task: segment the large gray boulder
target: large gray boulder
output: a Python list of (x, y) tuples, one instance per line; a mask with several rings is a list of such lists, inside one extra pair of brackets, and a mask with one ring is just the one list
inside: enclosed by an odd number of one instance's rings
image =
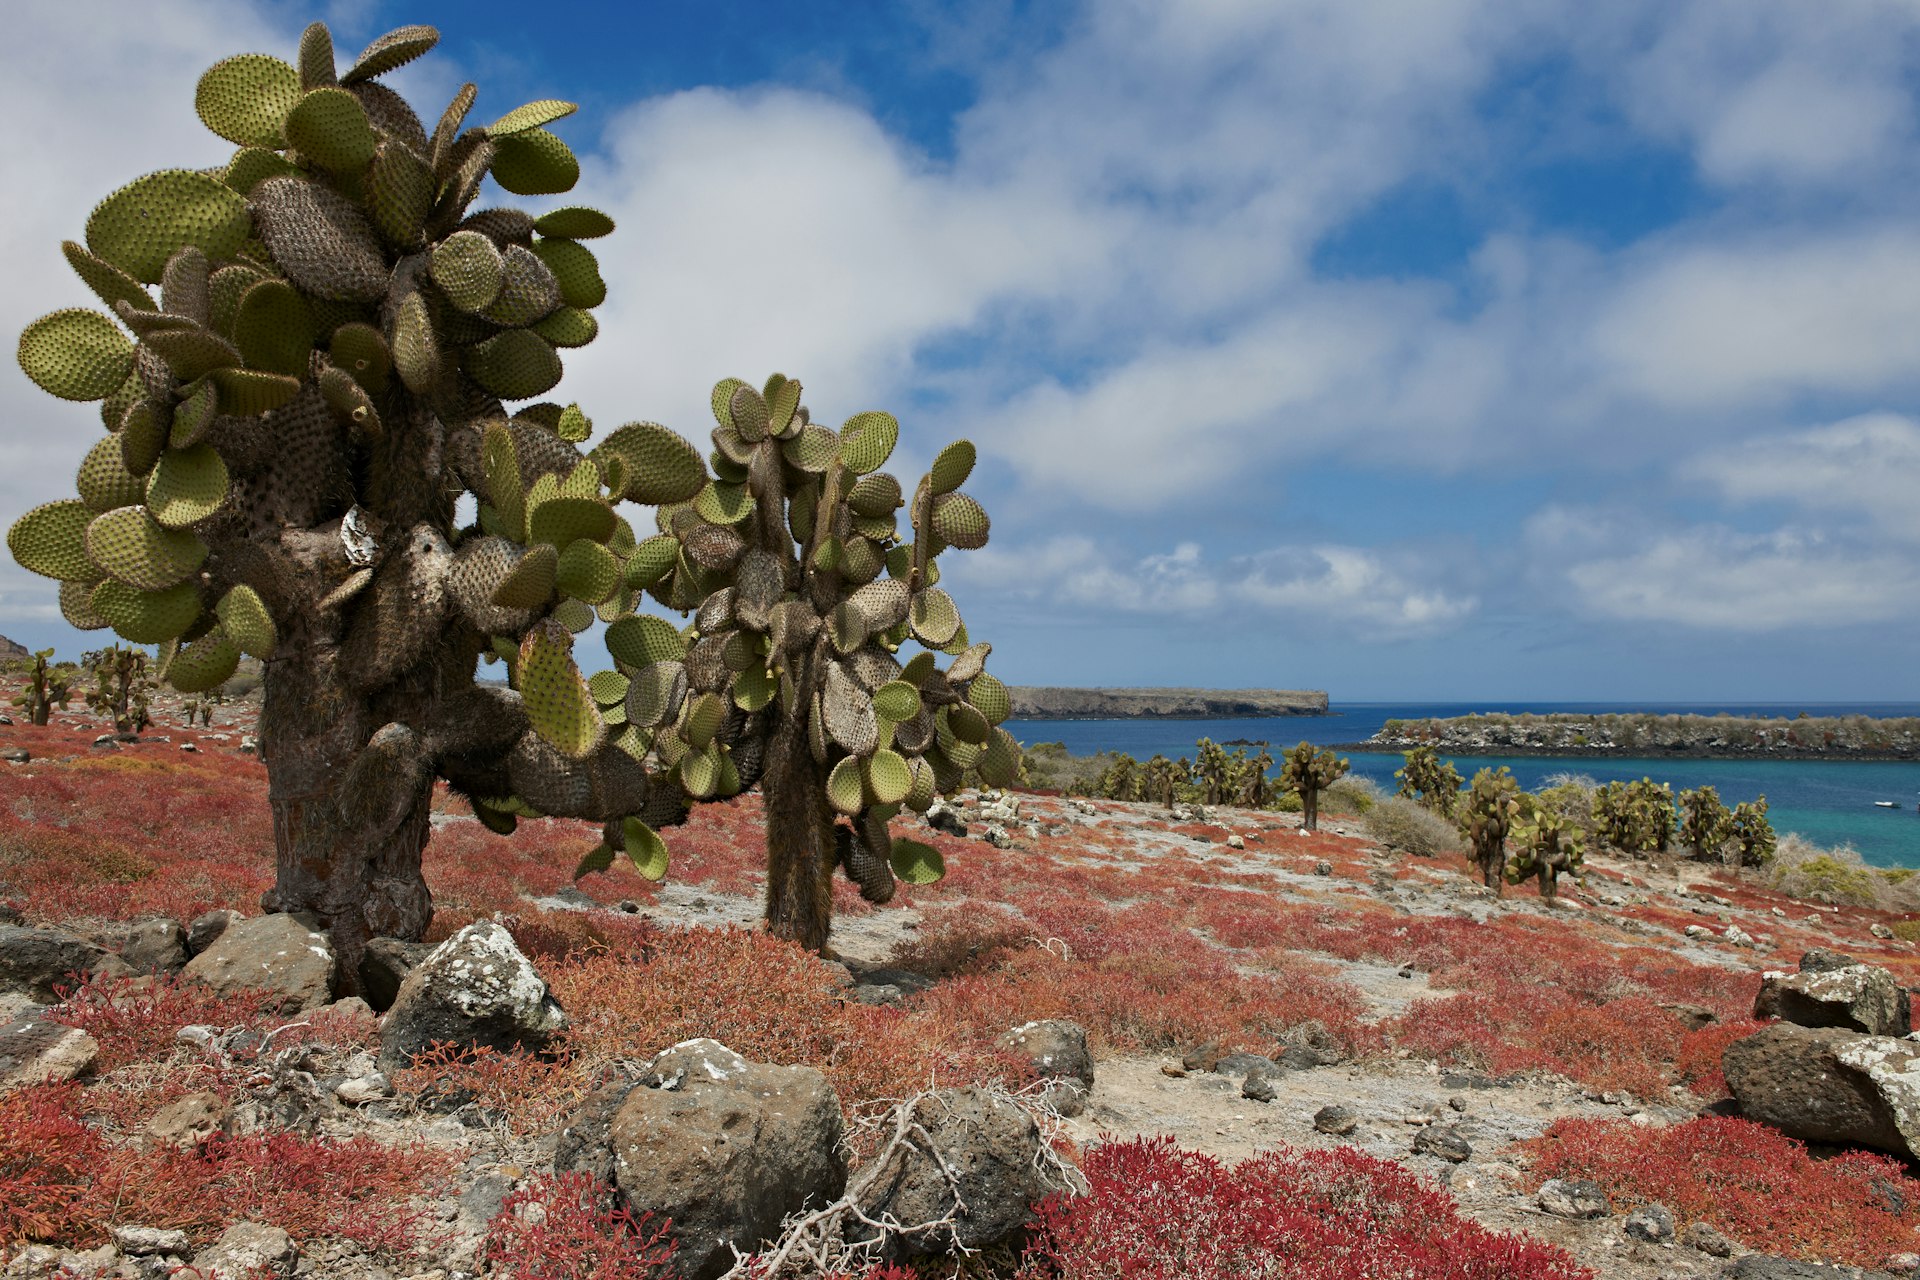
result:
[(1063, 1116), (1077, 1116), (1085, 1112), (1089, 1093), (1095, 1081), (1095, 1072), (1085, 1029), (1069, 1020), (1051, 1019), (1029, 1022), (1013, 1028), (1001, 1037), (1001, 1047), (1028, 1062), (1038, 1077), (1047, 1082), (1042, 1100)]
[(734, 1249), (749, 1253), (776, 1239), (787, 1216), (830, 1204), (843, 1194), (846, 1178), (842, 1115), (837, 1095), (822, 1073), (809, 1067), (753, 1064), (711, 1038), (683, 1042), (657, 1056), (620, 1106), (609, 1128), (614, 1178), (625, 1205), (636, 1217), (645, 1212), (672, 1222), (676, 1274), (686, 1280), (712, 1280), (733, 1265)]
[(1864, 963), (1834, 968), (1821, 968), (1789, 974), (1776, 972), (1766, 973), (1754, 1005), (1755, 1018), (1778, 1018), (1805, 1027), (1840, 1027), (1871, 1035), (1904, 1036), (1910, 1029), (1906, 992), (1887, 970)]
[(950, 1226), (905, 1232), (890, 1238), (886, 1251), (893, 1257), (946, 1254), (958, 1248), (979, 1249), (1017, 1240), (1031, 1223), (1036, 1202), (1068, 1186), (1046, 1155), (1046, 1142), (1032, 1116), (1006, 1098), (972, 1087), (933, 1093), (918, 1103), (913, 1114), (926, 1137), (862, 1174), (856, 1202), (866, 1218), (893, 1221), (911, 1227), (954, 1216)]
[(136, 972), (142, 974), (169, 974), (179, 972), (188, 961), (187, 932), (178, 921), (166, 918), (152, 918), (136, 922), (128, 927), (118, 946), (119, 957)]
[(0, 992), (23, 993), (42, 1003), (51, 1003), (58, 998), (56, 988), (75, 986), (87, 976), (126, 976), (133, 971), (116, 956), (85, 939), (62, 930), (14, 925), (0, 925)]
[(92, 1036), (73, 1026), (29, 1016), (0, 1025), (0, 1095), (22, 1086), (46, 1082), (65, 1082), (79, 1077), (91, 1070), (100, 1048)]
[(1896, 1280), (1891, 1273), (1800, 1261), (1758, 1254), (1749, 1254), (1736, 1261), (1730, 1274), (1734, 1280)]
[(330, 939), (290, 914), (271, 914), (233, 922), (183, 968), (182, 977), (206, 984), (222, 994), (235, 994), (252, 988), (280, 994), (279, 1011), (288, 1015), (308, 1011), (333, 1002), (338, 964)]
[(264, 1277), (284, 1277), (293, 1275), (299, 1256), (298, 1247), (286, 1231), (274, 1226), (252, 1222), (240, 1222), (229, 1226), (215, 1243), (200, 1251), (192, 1260), (192, 1272), (205, 1280), (260, 1280)]
[(1920, 1042), (1884, 1036), (1870, 1036), (1839, 1028), (1811, 1028), (1779, 1022), (1728, 1046), (1723, 1056), (1723, 1072), (1744, 1115), (1802, 1140), (1863, 1145), (1910, 1157), (1920, 1152)]
[(465, 927), (430, 952), (405, 978), (381, 1024), (381, 1066), (388, 1071), (407, 1065), (438, 1041), (470, 1048), (543, 1050), (567, 1024), (567, 1018), (543, 979), (503, 926), (483, 919)]

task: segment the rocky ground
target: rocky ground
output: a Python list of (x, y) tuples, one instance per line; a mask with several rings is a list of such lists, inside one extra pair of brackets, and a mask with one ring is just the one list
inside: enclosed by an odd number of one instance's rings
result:
[[(1465, 1027), (1482, 973), (1524, 970), (1551, 951), (1567, 985), (1606, 990), (1594, 1009), (1634, 1008), (1699, 1032), (1749, 1016), (1765, 970), (1792, 970), (1815, 947), (1867, 961), (1900, 991), (1920, 973), (1912, 945), (1891, 936), (1892, 917), (1777, 898), (1712, 868), (1591, 858), (1588, 882), (1551, 907), (1529, 892), (1494, 898), (1457, 859), (1413, 859), (1373, 845), (1344, 819), (1311, 836), (1284, 814), (1183, 810), (1037, 796), (967, 797), (920, 834), (948, 851), (950, 882), (874, 911), (843, 901), (833, 965), (808, 969), (872, 1036), (900, 1027), (952, 1054), (1027, 1051), (993, 1037), (1068, 1014), (1089, 1044), (1090, 1090), (1042, 1082), (1023, 1096), (1068, 1153), (1148, 1134), (1233, 1162), (1276, 1147), (1357, 1146), (1449, 1189), (1467, 1219), (1555, 1243), (1602, 1277), (1833, 1277), (1877, 1273), (1815, 1266), (1826, 1255), (1714, 1230), (1695, 1211), (1564, 1181), (1541, 1187), (1527, 1143), (1570, 1117), (1651, 1133), (1735, 1106), (1668, 1050), (1637, 1090), (1607, 1086), (1640, 1051), (1607, 1025), (1535, 1045), (1525, 1019)], [(387, 959), (398, 1011), (338, 1000), (323, 938), (241, 901), (168, 923), (139, 910), (138, 894), (105, 914), (69, 915), (29, 884), (25, 850), (62, 822), (46, 797), (108, 756), (149, 778), (183, 753), (244, 758), (246, 707), (220, 708), (210, 729), (179, 728), (163, 703), (142, 742), (95, 745), (97, 720), (57, 715), (54, 732), (0, 729), (0, 751), (25, 752), (1, 840), (0, 1000), (0, 1090), (49, 1075), (77, 1080), (89, 1124), (147, 1162), (208, 1138), (280, 1134), (415, 1153), (439, 1172), (411, 1182), (404, 1233), (351, 1233), (265, 1222), (201, 1222), (180, 1235), (101, 1206), (106, 1237), (91, 1249), (15, 1240), (5, 1275), (161, 1275), (189, 1262), (206, 1274), (266, 1270), (373, 1280), (474, 1274), (500, 1207), (554, 1168), (608, 1167), (621, 1138), (570, 1141), (594, 1085), (617, 1079), (620, 1106), (656, 1096), (674, 1061), (654, 1056), (701, 1028), (664, 1019), (659, 1040), (591, 1041), (577, 1036), (599, 1014), (548, 935), (582, 938), (617, 928), (711, 931), (755, 922), (751, 804), (676, 841), (675, 876), (658, 889), (632, 877), (520, 876), (490, 898), (461, 879), (435, 885), (452, 936), (441, 950), (394, 948)], [(725, 998), (719, 1035), (769, 1072), (795, 1061), (797, 1099), (831, 1082), (858, 1128), (857, 1070), (814, 1047), (777, 1056), (779, 1011), (747, 1017), (761, 992), (746, 986)], [(533, 1051), (578, 1039), (564, 1071), (528, 1068), (501, 1089), (408, 1066), (409, 1053), (443, 1038)], [(1150, 973), (1117, 934), (1139, 927), (1141, 952), (1198, 946), (1229, 961), (1206, 990)], [(106, 1014), (63, 1021), (50, 980), (88, 969), (119, 1011), (143, 1011), (146, 1041)], [(1896, 1175), (1887, 1185), (1904, 1239), (1882, 1236), (1877, 1275), (1914, 1275), (1920, 1184)], [(169, 994), (196, 983), (231, 998), (264, 981), (276, 994), (242, 1026), (231, 1005), (194, 1006)], [(472, 819), (448, 802), (434, 849), (477, 838)], [(1293, 1000), (1314, 1017), (1269, 1015), (1234, 1012), (1254, 999)], [(825, 1119), (788, 1156), (820, 1161)], [(1867, 1040), (1905, 1030), (1882, 1021), (1839, 1028)], [(475, 974), (497, 962), (503, 978), (477, 998)], [(0, 1139), (0, 1223), (11, 1171)], [(562, 1031), (550, 994), (568, 1007), (573, 1030)], [(763, 1021), (778, 1032), (745, 1047)], [(1618, 956), (1617, 976), (1591, 974)]]

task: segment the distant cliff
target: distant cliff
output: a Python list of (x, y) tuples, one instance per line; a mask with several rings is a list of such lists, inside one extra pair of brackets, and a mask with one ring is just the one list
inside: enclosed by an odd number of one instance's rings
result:
[(1242, 718), (1327, 714), (1329, 701), (1325, 691), (1273, 690), (1227, 690), (1188, 688), (1115, 688), (1011, 687), (1013, 716), (1034, 719), (1087, 719), (1162, 718), (1189, 719)]
[(1349, 744), (1349, 750), (1400, 751), (1424, 744), (1444, 753), (1475, 755), (1612, 756), (1668, 756), (1714, 758), (1845, 759), (1920, 760), (1920, 718), (1833, 717), (1753, 718), (1726, 715), (1560, 714), (1485, 714), (1446, 719), (1390, 720), (1367, 743)]

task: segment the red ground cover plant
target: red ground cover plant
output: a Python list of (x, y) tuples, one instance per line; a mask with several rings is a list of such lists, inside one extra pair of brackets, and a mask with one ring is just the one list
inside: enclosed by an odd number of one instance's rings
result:
[(222, 996), (203, 984), (184, 981), (173, 975), (144, 979), (89, 979), (76, 988), (62, 992), (63, 1001), (50, 1012), (49, 1019), (80, 1028), (100, 1043), (94, 1070), (103, 1075), (131, 1062), (164, 1058), (180, 1046), (176, 1034), (182, 1027), (197, 1024), (220, 1027), (247, 1026), (265, 1030), (286, 1022), (269, 1009), (281, 999), (276, 992), (244, 991)]
[(666, 1222), (655, 1222), (649, 1214), (636, 1221), (626, 1209), (614, 1205), (610, 1190), (585, 1173), (572, 1172), (538, 1178), (510, 1192), (488, 1227), (480, 1255), (490, 1274), (502, 1280), (652, 1280), (670, 1274), (674, 1249)]
[(586, 1075), (567, 1053), (551, 1058), (519, 1051), (502, 1051), (487, 1047), (465, 1047), (437, 1043), (395, 1073), (394, 1082), (399, 1091), (412, 1095), (459, 1096), (500, 1114), (514, 1131), (526, 1136), (552, 1132), (556, 1117), (568, 1114), (588, 1092)]
[(104, 1160), (105, 1142), (84, 1123), (78, 1112), (79, 1085), (31, 1085), (0, 1095), (0, 1243), (10, 1247), (29, 1241), (68, 1239), (83, 1231), (100, 1206), (87, 1204), (92, 1172)]
[(1520, 1235), (1501, 1235), (1458, 1216), (1453, 1201), (1400, 1166), (1347, 1147), (1266, 1152), (1231, 1168), (1210, 1156), (1180, 1150), (1168, 1137), (1104, 1144), (1088, 1153), (1083, 1168), (1091, 1187), (1084, 1197), (1052, 1197), (1043, 1205), (1022, 1280), (1434, 1280), (1591, 1280), (1593, 1274), (1559, 1249)]
[(1855, 1151), (1816, 1161), (1800, 1143), (1765, 1126), (1737, 1118), (1704, 1117), (1669, 1127), (1642, 1127), (1625, 1121), (1568, 1119), (1557, 1121), (1542, 1136), (1515, 1144), (1527, 1159), (1533, 1188), (1550, 1178), (1587, 1178), (1601, 1183), (1619, 1206), (1658, 1202), (1672, 1210), (1680, 1224), (1703, 1220), (1748, 1248), (1789, 1256), (1871, 1267), (1882, 1267), (1892, 1253), (1911, 1250), (1920, 1220), (1920, 1185), (1891, 1157)]

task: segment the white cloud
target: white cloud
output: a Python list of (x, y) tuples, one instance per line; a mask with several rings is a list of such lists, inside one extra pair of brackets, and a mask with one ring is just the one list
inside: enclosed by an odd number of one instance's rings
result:
[(1752, 438), (1735, 448), (1697, 458), (1683, 468), (1684, 476), (1712, 486), (1731, 500), (1740, 502), (1779, 501), (1844, 517), (1862, 516), (1875, 530), (1911, 541), (1920, 540), (1920, 422), (1903, 415), (1875, 412), (1814, 429)]
[(1255, 616), (1269, 618), (1290, 631), (1340, 630), (1368, 638), (1392, 638), (1441, 630), (1467, 619), (1479, 605), (1472, 595), (1413, 585), (1416, 567), (1393, 564), (1379, 551), (1339, 545), (1284, 546), (1210, 562), (1197, 542), (1182, 542), (1169, 551), (1127, 561), (1110, 554), (1092, 539), (1070, 535), (1011, 551), (995, 547), (968, 556), (950, 571), (967, 583), (995, 586), (1030, 599), (1074, 604), (1096, 616), (1159, 615), (1180, 618)]

